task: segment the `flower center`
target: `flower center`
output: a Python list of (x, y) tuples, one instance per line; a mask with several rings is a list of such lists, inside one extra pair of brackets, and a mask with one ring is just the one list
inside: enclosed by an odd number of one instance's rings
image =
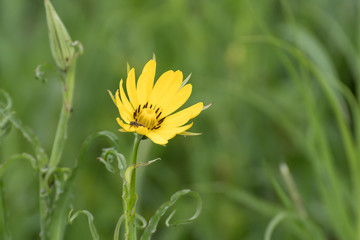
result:
[(137, 119), (137, 122), (141, 124), (149, 129), (151, 129), (156, 126), (157, 122), (156, 115), (155, 111), (152, 109), (146, 108), (141, 110)]
[(135, 120), (135, 122), (131, 122), (130, 125), (137, 127), (142, 126), (148, 128), (149, 130), (158, 129), (163, 121), (164, 121), (165, 117), (159, 119), (161, 112), (160, 108), (155, 107), (151, 104), (146, 103), (145, 105), (139, 105), (139, 107), (134, 111), (133, 116)]

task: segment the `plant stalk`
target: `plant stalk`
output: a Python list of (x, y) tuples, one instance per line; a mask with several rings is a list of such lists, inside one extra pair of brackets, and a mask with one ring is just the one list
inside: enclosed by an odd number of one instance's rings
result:
[[(131, 179), (129, 184), (124, 184), (124, 199), (125, 225), (125, 239), (128, 240), (135, 240), (137, 239), (136, 234), (136, 221), (135, 217), (136, 213), (135, 209), (136, 207), (137, 196), (135, 191), (136, 175), (136, 168), (134, 168), (131, 173)], [(142, 136), (136, 134), (133, 147), (132, 157), (131, 164), (134, 165), (137, 163), (137, 155), (139, 146)]]
[(68, 121), (70, 117), (70, 114), (72, 110), (72, 103), (74, 86), (75, 72), (75, 61), (71, 64), (69, 68), (66, 72), (66, 78), (64, 82), (64, 101), (61, 112), (54, 141), (50, 158), (49, 165), (50, 171), (53, 171), (57, 166), (60, 161), (64, 146), (66, 138)]
[[(41, 240), (53, 239), (57, 239), (59, 237), (49, 236), (53, 234), (49, 232), (48, 226), (50, 226), (52, 221), (56, 220), (56, 221), (63, 225), (66, 225), (66, 221), (60, 221), (60, 222), (55, 219), (50, 219), (49, 212), (55, 206), (49, 206), (50, 201), (49, 200), (51, 190), (48, 186), (52, 175), (56, 169), (60, 161), (63, 151), (65, 143), (67, 136), (67, 131), (68, 123), (72, 109), (72, 103), (74, 87), (75, 73), (75, 69), (76, 61), (74, 58), (73, 62), (65, 72), (64, 86), (63, 93), (63, 103), (58, 124), (50, 158), (48, 165), (48, 169), (45, 170), (46, 174), (42, 176), (42, 172), (40, 170), (39, 177), (39, 185), (40, 217), (41, 235), (40, 233)], [(58, 228), (63, 230), (66, 228), (63, 226)]]

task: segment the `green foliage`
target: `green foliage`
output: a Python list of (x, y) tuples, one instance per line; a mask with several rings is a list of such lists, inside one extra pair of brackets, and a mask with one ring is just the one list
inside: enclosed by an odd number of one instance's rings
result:
[[(113, 239), (117, 220), (122, 213), (121, 178), (118, 174), (109, 174), (103, 164), (116, 172), (119, 164), (125, 162), (120, 155), (112, 154), (112, 145), (126, 156), (132, 143), (132, 135), (117, 132), (116, 112), (106, 91), (116, 89), (120, 78), (126, 78), (126, 62), (138, 69), (156, 53), (158, 71), (181, 69), (186, 77), (192, 72), (190, 81), (194, 89), (188, 105), (200, 100), (215, 104), (195, 120), (192, 130), (204, 134), (196, 137), (175, 137), (166, 148), (143, 142), (138, 161), (160, 157), (163, 161), (145, 169), (137, 168), (137, 206), (146, 220), (150, 219), (156, 209), (177, 189), (190, 188), (198, 191), (203, 201), (203, 209), (198, 219), (189, 225), (169, 229), (160, 223), (153, 239), (208, 239), (244, 239), (248, 240), (269, 239), (357, 239), (359, 235), (359, 175), (360, 136), (359, 115), (359, 53), (358, 2), (353, 0), (339, 1), (332, 0), (278, 1), (273, 0), (245, 1), (229, 0), (187, 1), (127, 1), (65, 0), (52, 1), (72, 37), (81, 40), (87, 50), (77, 64), (72, 113), (60, 168), (65, 169), (74, 167), (77, 176), (63, 172), (55, 172), (56, 181), (68, 180), (56, 203), (68, 207), (66, 203), (70, 196), (74, 209), (88, 209), (94, 217), (100, 239)], [(0, 92), (0, 170), (3, 182), (0, 186), (0, 225), (6, 215), (8, 233), (0, 226), (0, 239), (13, 239), (38, 239), (39, 228), (37, 195), (39, 186), (33, 180), (34, 174), (28, 172), (30, 166), (36, 166), (49, 157), (44, 152), (50, 152), (62, 101), (61, 91), (63, 80), (42, 82), (33, 79), (34, 70), (39, 63), (50, 62), (36, 72), (44, 72), (49, 77), (51, 57), (49, 49), (44, 2), (18, 0), (0, 2), (0, 87), (10, 94), (12, 102), (6, 93)], [(278, 167), (281, 162), (287, 162), (307, 216), (301, 217)], [(77, 221), (68, 227), (65, 239), (92, 239), (86, 221)], [(93, 143), (93, 137), (105, 137), (111, 144), (100, 140)], [(186, 206), (180, 205), (176, 214), (188, 211)], [(24, 156), (31, 164), (13, 160)], [(87, 136), (101, 129), (107, 132)], [(66, 210), (63, 219), (67, 219)]]

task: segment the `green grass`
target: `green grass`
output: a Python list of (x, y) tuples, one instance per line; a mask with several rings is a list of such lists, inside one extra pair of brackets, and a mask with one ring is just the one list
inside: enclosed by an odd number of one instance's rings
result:
[[(121, 78), (125, 78), (127, 62), (140, 73), (142, 67), (155, 53), (157, 61), (157, 77), (167, 69), (182, 70), (185, 76), (192, 73), (193, 92), (188, 105), (201, 101), (215, 104), (195, 119), (192, 131), (205, 133), (196, 137), (176, 137), (164, 148), (148, 141), (141, 143), (138, 161), (146, 161), (160, 157), (162, 160), (138, 171), (137, 192), (139, 196), (138, 211), (148, 220), (155, 210), (177, 190), (188, 188), (198, 191), (203, 201), (203, 209), (200, 216), (193, 224), (166, 229), (163, 218), (153, 239), (242, 239), (246, 240), (271, 239), (337, 239), (342, 240), (359, 239), (360, 195), (359, 92), (359, 50), (358, 1), (255, 1), (217, 0), (199, 1), (137, 1), (54, 0), (53, 4), (74, 40), (80, 40), (84, 47), (84, 54), (78, 58), (77, 65), (73, 113), (70, 120), (67, 142), (61, 165), (72, 166), (82, 143), (88, 135), (102, 130), (115, 131), (118, 127), (115, 118), (118, 113), (106, 90), (115, 91)], [(0, 87), (11, 95), (16, 115), (34, 131), (47, 151), (51, 149), (61, 105), (60, 83), (56, 81), (41, 82), (34, 78), (34, 70), (39, 63), (52, 62), (49, 46), (43, 1), (0, 1)], [(91, 212), (101, 239), (111, 239), (122, 210), (121, 185), (120, 178), (109, 173), (97, 158), (107, 143), (99, 141), (90, 148), (74, 185), (72, 202), (76, 210), (85, 209)], [(39, 225), (36, 177), (27, 161), (17, 161), (3, 174), (4, 200), (7, 205), (9, 231), (14, 239), (38, 239)], [(3, 162), (15, 153), (31, 152), (31, 147), (14, 126), (11, 131), (0, 143), (0, 161)], [(298, 204), (293, 201), (286, 181), (278, 167), (283, 161), (288, 165), (307, 217), (300, 213)], [(67, 230), (66, 239), (91, 239), (87, 220), (80, 216)], [(133, 134), (117, 133), (125, 156), (129, 155), (133, 139)], [(188, 205), (178, 203), (180, 217), (192, 216)]]

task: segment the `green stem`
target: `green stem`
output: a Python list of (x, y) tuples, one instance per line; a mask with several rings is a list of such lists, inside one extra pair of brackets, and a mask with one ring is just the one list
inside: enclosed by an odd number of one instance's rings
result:
[[(4, 239), (6, 240), (11, 238), (9, 237), (7, 229), (8, 229), (7, 224), (7, 211), (5, 199), (4, 194), (3, 185), (3, 181), (1, 177), (0, 182), (0, 239)], [(1, 146), (0, 147), (0, 153), (3, 153), (3, 150)], [(0, 154), (1, 156), (2, 158), (4, 154)], [(4, 164), (3, 161), (2, 164)]]
[(75, 61), (70, 66), (66, 73), (66, 77), (64, 87), (64, 101), (61, 112), (55, 137), (49, 163), (50, 172), (54, 170), (57, 166), (60, 160), (63, 150), (66, 138), (67, 128), (68, 121), (70, 116), (72, 105), (73, 92), (74, 88), (75, 68)]
[(4, 197), (3, 184), (2, 178), (0, 181), (0, 235), (1, 239), (7, 240), (5, 239), (10, 239), (8, 232), (7, 222), (6, 220), (7, 210), (5, 201)]
[[(136, 211), (135, 212), (137, 197), (135, 190), (136, 176), (136, 168), (134, 168), (131, 173), (131, 179), (129, 184), (124, 184), (124, 194), (125, 198), (124, 200), (125, 222), (125, 239), (128, 240), (135, 240), (137, 239), (136, 234), (136, 223), (135, 219)], [(139, 146), (142, 136), (137, 134), (136, 134), (133, 147), (132, 158), (131, 164), (133, 165), (137, 163), (137, 155)]]
[[(58, 219), (50, 219), (49, 212), (54, 206), (49, 206), (49, 196), (51, 196), (50, 191), (48, 186), (47, 186), (52, 175), (56, 169), (60, 161), (63, 151), (66, 139), (68, 122), (70, 115), (72, 107), (72, 102), (74, 86), (76, 60), (74, 58), (73, 62), (66, 71), (66, 77), (64, 81), (64, 91), (63, 96), (64, 100), (58, 124), (48, 166), (45, 176), (40, 171), (39, 176), (39, 190), (41, 234), (41, 240), (53, 239), (58, 239), (54, 236), (46, 236), (49, 234), (47, 227), (50, 222)], [(61, 222), (61, 224), (66, 224), (66, 222)]]
[(43, 176), (40, 171), (39, 174), (39, 201), (40, 219), (40, 238), (41, 240), (45, 240), (48, 239), (47, 234), (46, 228), (47, 212), (48, 207), (47, 206), (47, 200), (44, 194), (45, 191), (44, 180)]

